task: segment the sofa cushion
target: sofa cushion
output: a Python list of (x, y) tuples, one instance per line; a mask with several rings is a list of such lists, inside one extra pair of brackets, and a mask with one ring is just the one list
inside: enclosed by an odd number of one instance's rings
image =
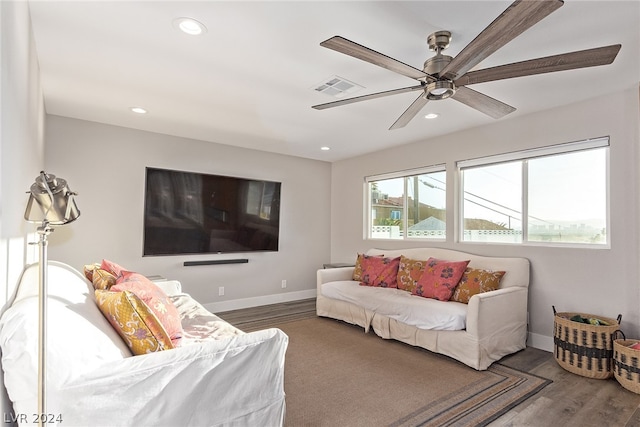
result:
[(462, 261), (447, 261), (434, 258), (428, 258), (423, 274), (420, 278), (415, 289), (412, 294), (428, 298), (434, 298), (443, 301), (449, 301), (470, 260)]
[(401, 255), (399, 265), (397, 280), (398, 289), (406, 290), (412, 293), (415, 291), (418, 282), (424, 271), (426, 260), (415, 260)]
[(464, 303), (468, 303), (473, 295), (499, 289), (500, 281), (506, 271), (496, 271), (468, 268), (467, 267), (451, 298), (452, 301)]
[(182, 346), (187, 346), (196, 343), (206, 342), (214, 340), (221, 340), (245, 334), (243, 331), (230, 324), (214, 314), (210, 312), (199, 303), (187, 294), (174, 295), (169, 297), (173, 302), (180, 314), (183, 328)]
[(461, 330), (466, 328), (467, 305), (451, 301), (443, 302), (433, 299), (417, 297), (403, 290), (377, 287), (363, 287), (356, 281), (335, 281), (322, 284), (321, 293), (324, 297), (344, 301), (358, 306), (368, 310), (375, 315), (382, 315), (421, 329), (436, 330)]
[(149, 307), (131, 291), (115, 292), (96, 289), (95, 294), (98, 306), (104, 315), (135, 355), (150, 353), (173, 348), (172, 341), (160, 322)]
[(397, 277), (400, 258), (365, 257), (362, 262), (363, 266), (363, 270), (360, 285), (369, 286), (389, 288), (397, 288)]

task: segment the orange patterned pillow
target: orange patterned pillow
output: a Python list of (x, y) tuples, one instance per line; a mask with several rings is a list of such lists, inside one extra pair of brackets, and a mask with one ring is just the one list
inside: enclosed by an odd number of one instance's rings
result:
[(93, 273), (95, 269), (100, 268), (100, 263), (94, 263), (92, 264), (88, 264), (83, 266), (83, 272), (85, 277), (91, 282), (93, 281)]
[(448, 301), (451, 297), (467, 266), (470, 261), (448, 261), (436, 259), (431, 257), (427, 260), (424, 272), (417, 283), (416, 288), (411, 294), (423, 297), (437, 299), (441, 301)]
[(101, 290), (96, 290), (95, 293), (98, 306), (104, 315), (135, 355), (139, 355), (173, 348), (171, 339), (155, 315), (143, 301), (130, 291), (116, 292)]
[(364, 254), (357, 254), (357, 258), (355, 264), (355, 266), (352, 277), (352, 280), (356, 281), (360, 281), (362, 276), (362, 270), (363, 268), (362, 263), (365, 256)]
[(92, 282), (95, 290), (109, 290), (112, 286), (116, 284), (116, 277), (112, 274), (105, 270), (99, 268), (93, 269), (92, 278)]
[(400, 289), (412, 292), (416, 289), (417, 283), (424, 271), (426, 261), (418, 260), (414, 260), (401, 255), (400, 260), (397, 281), (398, 290)]
[(468, 303), (472, 296), (476, 294), (498, 289), (501, 278), (505, 275), (505, 271), (495, 271), (467, 268), (464, 273), (456, 289), (450, 300), (463, 303)]
[(357, 281), (362, 281), (362, 277), (364, 265), (367, 259), (371, 257), (382, 258), (384, 255), (379, 255), (371, 256), (363, 254), (358, 254), (357, 257), (352, 277), (352, 280)]

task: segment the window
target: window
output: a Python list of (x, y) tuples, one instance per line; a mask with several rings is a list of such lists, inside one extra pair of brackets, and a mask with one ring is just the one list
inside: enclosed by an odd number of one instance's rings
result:
[(377, 239), (446, 239), (446, 174), (444, 165), (433, 167), (375, 176), (366, 178), (369, 217), (367, 228), (367, 237)]
[(463, 191), (464, 195), (462, 203), (463, 219), (463, 241), (521, 242), (522, 236), (522, 162), (509, 162), (498, 164), (469, 168), (463, 171)]
[(458, 162), (462, 185), (461, 210), (462, 242), (488, 242), (585, 245), (608, 245), (608, 137), (554, 146), (480, 159)]

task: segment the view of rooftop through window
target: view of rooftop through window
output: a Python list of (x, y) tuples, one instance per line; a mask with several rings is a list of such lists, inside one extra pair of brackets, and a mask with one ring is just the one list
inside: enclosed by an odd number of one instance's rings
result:
[(524, 242), (572, 244), (607, 244), (607, 147), (596, 148), (528, 158), (508, 162), (484, 165), (462, 169), (463, 183), (463, 211), (464, 223), (462, 241), (519, 243)]
[[(467, 242), (569, 244), (608, 245), (608, 139), (604, 138), (538, 150), (507, 155), (506, 161), (503, 156), (460, 163), (461, 184), (460, 219), (455, 223), (460, 225), (460, 240)], [(443, 166), (436, 170), (431, 169), (408, 175), (397, 173), (368, 179), (370, 219), (369, 237), (383, 239), (446, 239), (446, 173)]]
[(370, 193), (371, 230), (371, 238), (400, 238), (404, 236), (408, 238), (444, 239), (446, 235), (446, 175), (444, 169), (438, 171), (371, 181), (369, 185)]

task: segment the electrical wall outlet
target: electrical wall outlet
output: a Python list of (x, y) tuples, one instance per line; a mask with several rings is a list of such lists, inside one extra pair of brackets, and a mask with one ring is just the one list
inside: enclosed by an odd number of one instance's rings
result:
[(225, 292), (224, 287), (219, 287), (219, 296), (224, 296)]
[(287, 282), (284, 278), (281, 283), (281, 286), (284, 290), (287, 286)]

